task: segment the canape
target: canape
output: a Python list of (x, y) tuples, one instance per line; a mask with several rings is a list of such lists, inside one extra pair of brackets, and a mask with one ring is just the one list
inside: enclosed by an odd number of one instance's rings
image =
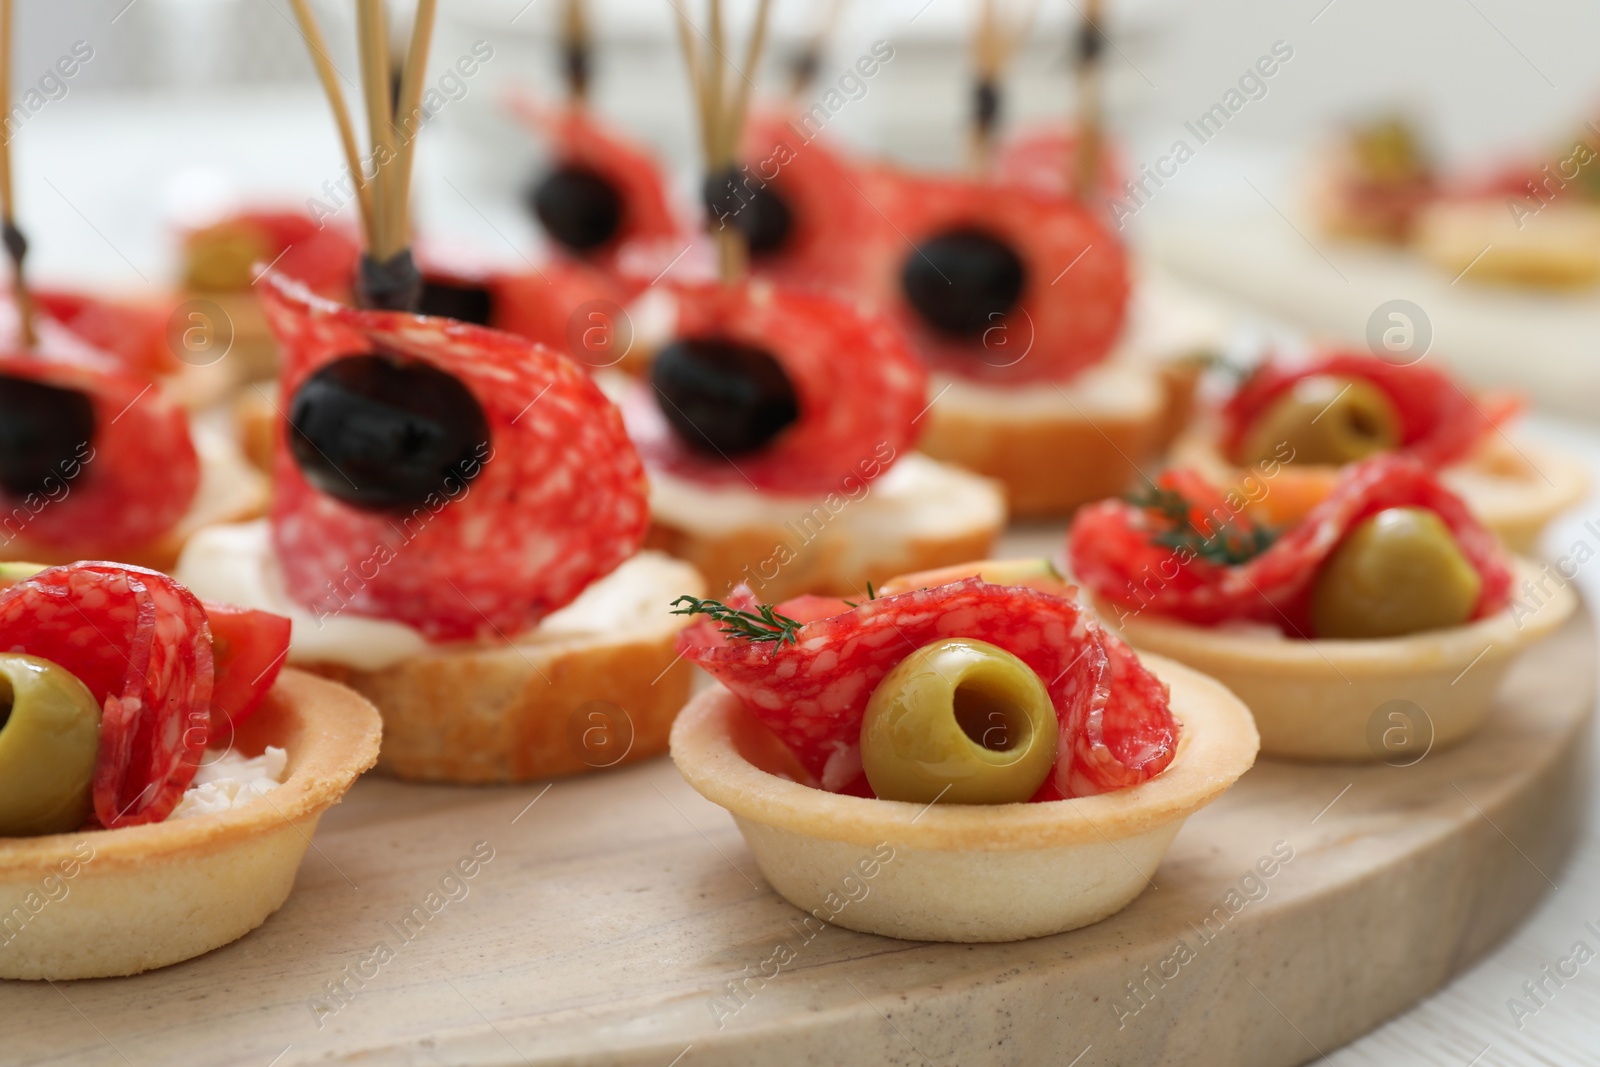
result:
[(1218, 408), (1199, 420), (1172, 446), (1173, 463), (1193, 467), (1220, 484), (1234, 484), (1270, 468), (1273, 491), (1265, 505), (1278, 522), (1290, 519), (1327, 492), (1340, 475), (1340, 465), (1382, 452), (1409, 455), (1438, 472), (1442, 481), (1465, 500), (1475, 515), (1516, 551), (1530, 552), (1548, 522), (1580, 501), (1587, 490), (1587, 473), (1577, 458), (1528, 440), (1509, 426), (1521, 407), (1513, 397), (1476, 392), (1436, 367), (1418, 362), (1393, 362), (1358, 352), (1331, 350), (1303, 360), (1272, 358), (1255, 369)]
[(673, 728), (672, 757), (693, 788), (731, 812), (767, 880), (786, 900), (820, 920), (865, 932), (916, 940), (1003, 941), (1048, 935), (1102, 920), (1138, 897), (1185, 819), (1222, 793), (1253, 763), (1258, 741), (1247, 709), (1221, 685), (1164, 658), (1141, 659), (1100, 626), (1045, 563), (979, 563), (895, 580), (879, 598), (859, 603), (806, 598), (773, 607), (757, 605), (745, 588), (728, 605), (684, 598), (682, 610), (707, 617), (681, 640), (687, 655), (723, 684), (698, 695)]
[(1331, 236), (1400, 245), (1413, 240), (1419, 220), (1438, 193), (1435, 169), (1416, 126), (1402, 117), (1390, 115), (1344, 129), (1335, 144), (1320, 157), (1312, 184), (1312, 209), (1321, 229)]
[(1108, 623), (1136, 647), (1177, 659), (1216, 678), (1245, 700), (1256, 718), (1265, 755), (1310, 760), (1385, 760), (1413, 758), (1470, 736), (1492, 711), (1500, 680), (1519, 654), (1557, 629), (1576, 608), (1571, 587), (1534, 586), (1535, 567), (1508, 554), (1465, 504), (1413, 458), (1382, 455), (1348, 467), (1326, 498), (1284, 529), (1263, 524), (1258, 502), (1272, 489), (1264, 480), (1254, 495), (1216, 488), (1191, 470), (1170, 471), (1136, 499), (1104, 501), (1080, 512), (1067, 535), (1066, 568), (1091, 591)]
[(6, 564), (0, 600), (0, 628), (8, 651), (0, 660), (6, 712), (0, 731), (0, 977), (57, 980), (128, 975), (186, 960), (232, 941), (258, 926), (284, 902), (319, 818), (376, 759), (379, 725), (369, 703), (344, 688), (295, 672), (279, 675), (288, 638), (288, 619), (199, 600), (187, 589), (157, 572), (105, 563), (77, 563), (41, 570), (30, 564)]

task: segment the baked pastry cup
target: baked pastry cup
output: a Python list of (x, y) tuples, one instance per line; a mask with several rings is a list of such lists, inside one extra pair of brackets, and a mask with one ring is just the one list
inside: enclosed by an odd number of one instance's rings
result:
[(271, 744), (286, 749), (288, 765), (282, 783), (262, 797), (223, 812), (125, 828), (36, 837), (0, 839), (0, 978), (50, 981), (132, 975), (192, 958), (234, 941), (259, 926), (285, 902), (320, 817), (377, 758), (380, 730), (378, 714), (366, 700), (340, 685), (291, 669), (284, 669), (262, 706), (233, 737), (233, 751), (254, 756)]
[(1136, 787), (1062, 801), (992, 805), (926, 805), (836, 794), (799, 784), (791, 755), (731, 693), (719, 686), (701, 692), (681, 714), (672, 734), (672, 757), (692, 788), (731, 812), (766, 879), (782, 897), (822, 921), (868, 933), (914, 940), (997, 942), (1044, 936), (1089, 925), (1117, 912), (1141, 894), (1185, 819), (1220, 795), (1253, 764), (1258, 746), (1257, 732), (1244, 704), (1219, 683), (1169, 659), (1142, 655), (1141, 662), (1171, 687), (1170, 710), (1182, 725), (1177, 754), (1161, 773)]
[[(1208, 628), (1146, 614), (1127, 615), (1119, 621), (1117, 609), (1098, 604), (1107, 625), (1149, 660), (1151, 653), (1177, 660), (1216, 679), (1240, 697), (1254, 716), (1263, 756), (1310, 761), (1380, 761), (1405, 765), (1420, 759), (1432, 748), (1460, 742), (1476, 731), (1492, 712), (1502, 678), (1521, 653), (1559, 628), (1575, 611), (1578, 599), (1569, 585), (1525, 602), (1515, 599), (1498, 613), (1459, 627), (1392, 638), (1340, 640), (1290, 638), (1267, 626)], [(1541, 577), (1539, 568), (1519, 557), (1514, 563), (1514, 591)]]
[[(1511, 552), (1532, 552), (1545, 527), (1559, 515), (1580, 503), (1588, 491), (1588, 475), (1582, 462), (1560, 451), (1520, 440), (1514, 445), (1498, 434), (1490, 436), (1464, 461), (1440, 470), (1439, 481), (1463, 499), (1476, 518), (1496, 533)], [(1229, 462), (1218, 449), (1216, 427), (1208, 422), (1181, 436), (1173, 445), (1171, 459), (1173, 466), (1192, 467), (1218, 485), (1236, 484), (1249, 473)], [(1283, 465), (1271, 479), (1263, 505), (1270, 513), (1278, 504), (1272, 497), (1291, 498), (1290, 509), (1324, 498), (1340, 477), (1340, 467), (1318, 464)]]

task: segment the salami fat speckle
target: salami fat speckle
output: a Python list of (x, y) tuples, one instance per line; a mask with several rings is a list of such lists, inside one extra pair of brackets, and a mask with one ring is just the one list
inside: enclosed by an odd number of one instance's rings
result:
[(272, 513), (274, 543), (290, 593), (318, 616), (347, 611), (405, 622), (435, 640), (507, 637), (525, 631), (637, 551), (649, 519), (643, 470), (617, 412), (580, 368), (564, 356), (509, 334), (441, 319), (352, 309), (316, 298), (296, 283), (270, 275), (262, 281), (263, 299), (281, 346), (281, 395), (286, 398), (316, 369), (343, 356), (376, 352), (431, 364), (463, 381), (483, 407), (492, 433), (479, 474), (450, 497), (441, 491), (424, 506), (402, 516), (359, 510), (319, 492), (305, 482), (286, 445), (287, 425), (280, 425)]
[[(1474, 619), (1500, 611), (1507, 604), (1512, 580), (1508, 562), (1493, 534), (1472, 516), (1465, 505), (1416, 460), (1400, 454), (1375, 457), (1347, 468), (1331, 494), (1262, 553), (1243, 563), (1230, 566), (1191, 557), (1152, 540), (1166, 529), (1163, 520), (1124, 500), (1107, 500), (1084, 508), (1075, 517), (1067, 537), (1067, 559), (1075, 578), (1126, 613), (1146, 611), (1204, 626), (1237, 620), (1271, 624), (1294, 636), (1310, 635), (1309, 608), (1310, 593), (1321, 567), (1353, 527), (1377, 512), (1394, 507), (1422, 507), (1437, 513), (1483, 580)], [(1157, 484), (1177, 490), (1196, 505), (1199, 522), (1219, 523), (1230, 516), (1222, 492), (1190, 471), (1164, 474)]]
[(102, 827), (113, 828), (161, 821), (171, 812), (192, 780), (208, 739), (213, 670), (211, 637), (204, 607), (191, 593), (161, 573), (107, 563), (84, 562), (48, 569), (0, 593), (0, 648), (46, 658), (79, 677), (102, 707), (100, 745), (93, 783), (94, 815)]
[(778, 493), (821, 494), (848, 489), (876, 478), (914, 443), (914, 420), (926, 404), (926, 374), (897, 331), (885, 321), (862, 314), (831, 297), (778, 288), (760, 281), (733, 286), (691, 285), (678, 286), (678, 337), (732, 340), (767, 350), (780, 362), (799, 399), (799, 419), (762, 450), (730, 460), (689, 447), (668, 424), (649, 385), (640, 385), (625, 406), (630, 431), (648, 465), (703, 482), (743, 485)]
[[(1138, 784), (1163, 770), (1175, 755), (1178, 727), (1168, 708), (1166, 687), (1137, 662), (1135, 655), (1075, 601), (1028, 587), (995, 585), (973, 578), (936, 587), (879, 598), (801, 626), (795, 643), (778, 646), (722, 635), (714, 622), (703, 620), (686, 630), (679, 643), (688, 656), (736, 694), (826, 788), (859, 793), (866, 789), (864, 776), (837, 782), (837, 767), (859, 768), (859, 735), (865, 708), (877, 684), (906, 656), (924, 645), (949, 637), (979, 638), (1015, 654), (1039, 674), (1056, 708), (1062, 736), (1056, 768), (1034, 800), (1090, 795)], [(749, 607), (754, 599), (742, 586), (732, 606)], [(807, 615), (817, 606), (814, 597), (796, 606)]]
[(1439, 369), (1418, 363), (1398, 366), (1364, 353), (1333, 352), (1302, 363), (1274, 360), (1262, 364), (1229, 400), (1222, 411), (1222, 444), (1225, 455), (1236, 456), (1245, 438), (1270, 405), (1304, 379), (1319, 375), (1368, 381), (1389, 397), (1401, 419), (1400, 449), (1430, 467), (1446, 466), (1464, 458), (1501, 422), (1511, 417), (1520, 405), (1504, 398), (1473, 399), (1460, 384)]
[(56, 477), (40, 491), (23, 495), (0, 492), (0, 542), (18, 538), (67, 555), (113, 557), (143, 549), (169, 531), (189, 509), (199, 485), (200, 466), (185, 413), (150, 378), (129, 372), (120, 358), (91, 347), (43, 316), (37, 322), (39, 341), (33, 350), (0, 352), (0, 374), (82, 392), (92, 400), (94, 432), (71, 456), (58, 460)]

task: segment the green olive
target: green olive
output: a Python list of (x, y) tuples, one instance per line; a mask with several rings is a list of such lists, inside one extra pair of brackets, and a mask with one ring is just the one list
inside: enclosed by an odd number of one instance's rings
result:
[(1240, 461), (1246, 465), (1270, 461), (1341, 465), (1396, 448), (1400, 443), (1400, 418), (1393, 403), (1379, 387), (1362, 380), (1319, 375), (1302, 379), (1269, 406), (1246, 437)]
[(1323, 565), (1312, 593), (1312, 623), (1316, 636), (1328, 638), (1377, 638), (1398, 636), (1462, 625), (1471, 618), (1481, 590), (1482, 578), (1461, 550), (1451, 532), (1434, 512), (1422, 508), (1398, 507), (1381, 511), (1357, 525)]
[(0, 837), (36, 835), (74, 831), (86, 821), (92, 806), (91, 787), (99, 746), (100, 708), (85, 685), (74, 675), (50, 661), (23, 654), (0, 654)]
[(994, 804), (1026, 801), (1038, 790), (1054, 765), (1059, 731), (1053, 705), (1038, 675), (1014, 655), (986, 642), (954, 637), (932, 643), (913, 652), (881, 681), (868, 703), (861, 731), (861, 756), (868, 780), (878, 798), (923, 803)]

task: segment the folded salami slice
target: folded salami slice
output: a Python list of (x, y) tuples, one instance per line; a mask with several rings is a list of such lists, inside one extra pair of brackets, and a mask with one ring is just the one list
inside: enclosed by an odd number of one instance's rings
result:
[(580, 106), (546, 106), (525, 95), (515, 95), (508, 100), (513, 113), (528, 127), (551, 143), (552, 154), (562, 164), (584, 168), (607, 180), (618, 192), (623, 215), (616, 234), (589, 259), (612, 260), (623, 246), (635, 242), (652, 242), (682, 236), (682, 230), (671, 208), (665, 181), (656, 160), (643, 148), (630, 143), (598, 122), (587, 108)]
[(404, 622), (435, 640), (508, 637), (524, 632), (636, 552), (649, 522), (644, 472), (617, 411), (573, 360), (513, 335), (444, 319), (353, 309), (317, 298), (298, 284), (270, 273), (261, 283), (262, 298), (282, 350), (280, 382), (283, 397), (290, 398), (309, 375), (340, 357), (375, 353), (428, 364), (463, 382), (484, 410), (490, 433), (477, 476), (431, 496), (426, 505), (401, 515), (357, 509), (308, 485), (286, 444), (287, 424), (280, 425), (272, 515), (274, 545), (290, 594), (320, 616), (346, 611)]
[[(1234, 620), (1273, 624), (1293, 636), (1309, 635), (1309, 595), (1323, 564), (1356, 525), (1379, 511), (1397, 507), (1421, 507), (1437, 513), (1483, 581), (1473, 619), (1499, 612), (1508, 602), (1512, 578), (1508, 562), (1493, 534), (1472, 516), (1461, 499), (1442, 486), (1425, 466), (1404, 455), (1379, 456), (1348, 467), (1330, 495), (1262, 552), (1236, 566), (1213, 562), (1160, 542), (1173, 528), (1168, 518), (1125, 500), (1106, 500), (1081, 509), (1068, 532), (1067, 557), (1074, 578), (1125, 612), (1149, 612), (1205, 626)], [(1163, 475), (1157, 486), (1178, 492), (1194, 505), (1192, 522), (1209, 536), (1229, 536), (1229, 522), (1250, 522), (1226, 505), (1223, 492), (1187, 470)]]
[[(1079, 132), (1076, 127), (1055, 123), (1023, 131), (1002, 141), (992, 158), (990, 172), (996, 182), (1018, 185), (1048, 195), (1073, 196), (1079, 152)], [(1101, 210), (1109, 217), (1116, 213), (1109, 201), (1124, 195), (1122, 184), (1126, 171), (1125, 163), (1111, 146), (1103, 146), (1098, 162), (1095, 190), (1090, 194), (1090, 209)]]
[(168, 311), (155, 305), (108, 300), (86, 294), (61, 290), (36, 290), (32, 293), (36, 307), (84, 342), (104, 353), (117, 357), (129, 373), (148, 378), (179, 371), (183, 366), (166, 342)]
[[(113, 558), (142, 549), (169, 531), (189, 509), (199, 485), (200, 466), (185, 412), (148, 377), (129, 372), (119, 357), (94, 349), (43, 315), (38, 320), (39, 342), (31, 351), (0, 351), (0, 377), (74, 392), (87, 399), (93, 416), (86, 420), (63, 411), (40, 409), (40, 426), (27, 430), (15, 416), (11, 432), (23, 436), (11, 446), (20, 452), (41, 449), (29, 462), (38, 485), (0, 488), (0, 542), (20, 538), (66, 556)], [(12, 400), (23, 405), (43, 403), (37, 398)]]
[[(861, 792), (859, 736), (866, 705), (879, 682), (910, 652), (950, 636), (980, 639), (1015, 654), (1037, 672), (1053, 702), (1062, 731), (1057, 766), (1035, 800), (1083, 796), (1136, 785), (1165, 769), (1175, 754), (1179, 727), (1168, 708), (1166, 687), (1138, 663), (1130, 648), (1104, 630), (1078, 602), (1025, 586), (997, 586), (973, 577), (941, 586), (882, 597), (800, 626), (792, 643), (757, 642), (720, 633), (717, 623), (701, 619), (679, 638), (684, 653), (730, 689), (790, 749), (802, 765), (828, 789)], [(754, 597), (742, 586), (730, 606), (749, 609)], [(807, 615), (818, 605), (813, 597), (796, 606)]]
[(762, 450), (730, 460), (692, 448), (670, 427), (648, 385), (641, 385), (624, 406), (629, 430), (649, 466), (703, 482), (745, 485), (773, 492), (812, 495), (855, 489), (879, 476), (915, 442), (915, 417), (926, 405), (926, 373), (893, 326), (828, 296), (780, 288), (759, 281), (742, 285), (679, 285), (677, 336), (728, 340), (764, 349), (780, 362), (798, 397), (799, 419)]
[(1521, 405), (1503, 398), (1475, 399), (1445, 372), (1421, 363), (1399, 365), (1359, 352), (1332, 352), (1304, 362), (1273, 360), (1262, 364), (1233, 395), (1222, 410), (1222, 447), (1226, 456), (1236, 456), (1248, 434), (1268, 407), (1301, 380), (1318, 375), (1368, 381), (1388, 396), (1400, 417), (1401, 449), (1430, 467), (1445, 466), (1465, 458), (1498, 424), (1513, 416)]
[(0, 592), (0, 648), (38, 656), (56, 663), (80, 679), (102, 706), (99, 752), (93, 782), (94, 816), (107, 829), (161, 821), (170, 813), (193, 778), (208, 739), (213, 679), (212, 642), (205, 609), (189, 591), (158, 572), (107, 563), (83, 562), (47, 569)]
[[(1071, 199), (1011, 184), (919, 175), (882, 168), (864, 185), (876, 208), (890, 220), (901, 238), (887, 269), (878, 271), (877, 296), (911, 335), (917, 352), (939, 369), (964, 377), (997, 382), (1060, 382), (1105, 359), (1123, 330), (1130, 288), (1126, 250), (1121, 240), (1091, 208)], [(931, 330), (912, 310), (900, 290), (901, 267), (919, 244), (952, 230), (976, 230), (1009, 245), (1023, 263), (1024, 279), (1020, 302), (975, 339), (954, 339)]]

